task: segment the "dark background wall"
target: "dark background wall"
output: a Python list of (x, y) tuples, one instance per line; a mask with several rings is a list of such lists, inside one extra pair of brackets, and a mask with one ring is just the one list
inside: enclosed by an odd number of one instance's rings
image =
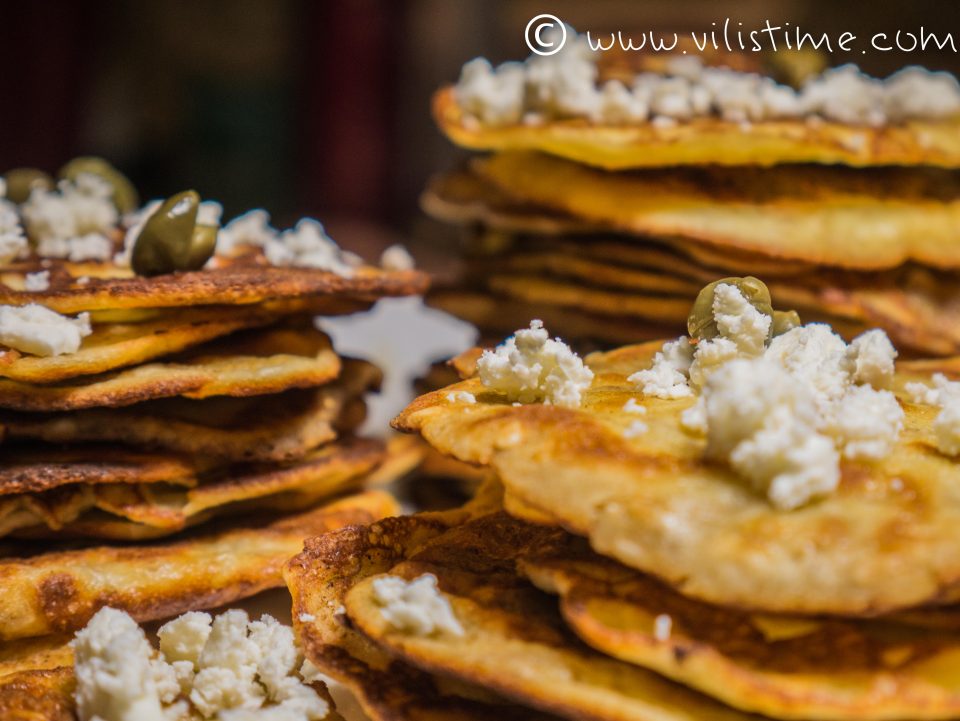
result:
[[(497, 61), (526, 56), (522, 30), (531, 16), (550, 11), (581, 29), (700, 29), (728, 15), (744, 22), (789, 21), (817, 31), (853, 30), (865, 34), (894, 28), (952, 30), (960, 43), (960, 3), (930, 0), (907, 2), (844, 2), (837, 0), (633, 0), (530, 2), (523, 0), (118, 0), (95, 2), (0, 0), (0, 170), (27, 164), (53, 170), (75, 154), (94, 153), (108, 157), (132, 177), (147, 197), (165, 195), (189, 186), (224, 203), (228, 216), (257, 205), (268, 208), (279, 222), (312, 213), (360, 239), (407, 230), (417, 217), (416, 196), (430, 172), (455, 162), (456, 152), (436, 131), (429, 116), (429, 95), (438, 85), (454, 80), (463, 61), (481, 53)], [(924, 54), (874, 53), (856, 59), (870, 72), (884, 75), (909, 62), (957, 71), (960, 55), (937, 52)]]

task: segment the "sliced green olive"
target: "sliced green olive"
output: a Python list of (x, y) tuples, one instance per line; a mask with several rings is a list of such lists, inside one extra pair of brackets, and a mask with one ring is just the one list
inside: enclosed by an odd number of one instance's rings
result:
[(33, 189), (38, 188), (48, 190), (53, 188), (54, 182), (50, 175), (36, 168), (24, 167), (10, 170), (3, 176), (6, 183), (6, 198), (15, 203), (20, 204), (27, 201)]
[(773, 311), (772, 332), (773, 336), (778, 336), (802, 325), (799, 314), (794, 310), (788, 311)]
[(98, 157), (87, 156), (76, 158), (67, 163), (59, 172), (59, 177), (75, 181), (80, 174), (85, 173), (96, 175), (111, 185), (113, 201), (120, 213), (126, 213), (134, 210), (139, 207), (139, 198), (135, 188), (129, 179), (107, 161)]
[(135, 242), (132, 254), (132, 268), (137, 275), (152, 276), (175, 272), (200, 269), (213, 254), (217, 235), (217, 226), (197, 225), (196, 220), (201, 198), (195, 191), (187, 190), (170, 197), (148, 218)]
[(688, 331), (690, 337), (698, 339), (712, 339), (720, 335), (714, 316), (713, 307), (716, 287), (723, 284), (735, 286), (743, 295), (750, 304), (763, 314), (773, 317), (773, 312), (769, 290), (763, 282), (754, 277), (749, 276), (744, 278), (734, 277), (721, 279), (711, 283), (701, 290), (697, 297), (687, 321)]

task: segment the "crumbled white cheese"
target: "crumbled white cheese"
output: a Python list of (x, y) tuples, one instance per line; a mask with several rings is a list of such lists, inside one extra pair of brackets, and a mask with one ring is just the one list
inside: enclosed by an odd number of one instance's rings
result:
[(206, 613), (189, 613), (164, 625), (159, 631), (160, 653), (153, 650), (140, 628), (126, 613), (104, 608), (75, 640), (78, 709), (81, 721), (171, 721), (194, 715), (226, 721), (251, 718), (284, 721), (318, 721), (329, 714), (329, 705), (297, 670), (304, 665), (292, 629), (267, 616), (251, 623), (245, 612), (233, 609), (213, 619)]
[[(76, 239), (91, 236), (107, 238), (118, 223), (118, 212), (112, 200), (113, 191), (110, 185), (100, 177), (89, 173), (80, 173), (74, 181), (62, 179), (55, 190), (34, 187), (28, 199), (20, 208), (28, 236), (36, 243), (38, 255), (48, 254), (52, 257), (71, 257), (71, 246)], [(94, 251), (93, 242), (89, 238), (81, 242), (76, 254), (84, 256)], [(102, 241), (96, 249), (102, 249)]]
[(932, 388), (922, 383), (914, 382), (906, 384), (905, 389), (913, 402), (919, 404), (939, 406), (940, 410), (932, 425), (938, 450), (946, 455), (953, 456), (960, 455), (960, 382), (951, 381), (941, 373), (936, 373), (932, 379), (934, 384)]
[(724, 337), (719, 337), (701, 340), (696, 344), (693, 362), (690, 367), (688, 373), (690, 384), (696, 388), (702, 387), (711, 373), (731, 360), (742, 356), (735, 341)]
[(670, 638), (672, 630), (672, 618), (666, 614), (660, 614), (654, 618), (654, 637), (657, 641), (664, 642), (668, 641)]
[(263, 209), (253, 209), (233, 219), (219, 231), (217, 242), (217, 254), (227, 256), (232, 254), (239, 248), (244, 246), (259, 247), (264, 247), (271, 241), (275, 241), (279, 235), (279, 231), (271, 226), (269, 213)]
[(476, 403), (476, 397), (472, 393), (465, 391), (455, 391), (447, 394), (446, 398), (448, 402), (454, 403), (459, 402), (470, 404)]
[(736, 286), (729, 284), (720, 284), (715, 287), (713, 302), (713, 314), (721, 337), (733, 341), (736, 345), (739, 354), (750, 357), (758, 356), (764, 352), (773, 317), (762, 313), (753, 306)]
[(72, 644), (75, 660), (77, 714), (81, 721), (175, 721), (185, 715), (187, 708), (184, 702), (174, 703), (180, 694), (180, 687), (172, 667), (159, 657), (136, 622), (126, 613), (105, 607), (94, 615), (86, 627), (78, 632)]
[(525, 403), (541, 402), (567, 407), (579, 407), (583, 392), (589, 388), (593, 378), (593, 372), (585, 366), (581, 358), (559, 339), (551, 339), (541, 320), (532, 320), (529, 329), (518, 330), (515, 335), (493, 350), (485, 350), (477, 364), (480, 379), (484, 386), (507, 396), (507, 400)]
[(623, 437), (629, 439), (637, 437), (646, 433), (649, 429), (648, 425), (641, 421), (635, 419), (623, 432)]
[(399, 244), (394, 244), (385, 249), (382, 254), (380, 260), (380, 265), (384, 270), (391, 271), (407, 271), (415, 269), (415, 262), (413, 257), (403, 245)]
[(92, 331), (88, 313), (82, 313), (75, 318), (64, 316), (36, 303), (23, 306), (0, 306), (0, 344), (28, 354), (40, 356), (54, 356), (78, 352), (83, 338), (90, 335)]
[[(499, 126), (557, 118), (582, 118), (613, 125), (648, 122), (664, 129), (695, 118), (718, 117), (748, 128), (752, 122), (805, 117), (810, 123), (828, 120), (847, 124), (872, 126), (917, 119), (940, 119), (960, 115), (960, 86), (952, 75), (914, 67), (906, 68), (883, 81), (864, 75), (853, 64), (831, 69), (809, 79), (800, 91), (757, 74), (720, 67), (706, 67), (696, 58), (689, 56), (668, 59), (663, 73), (639, 72), (630, 83), (611, 79), (600, 85), (596, 59), (602, 54), (591, 50), (587, 41), (568, 26), (566, 42), (560, 51), (550, 56), (532, 55), (523, 63), (506, 63), (494, 69), (485, 59), (477, 58), (464, 65), (454, 93), (467, 125)], [(547, 43), (561, 41), (562, 29), (553, 27), (543, 35)]]
[(223, 212), (223, 207), (218, 201), (202, 201), (198, 206), (196, 221), (196, 225), (215, 226), (219, 226)]
[(813, 323), (793, 329), (773, 339), (765, 354), (766, 359), (775, 361), (790, 374), (794, 382), (800, 382), (806, 385), (815, 398), (819, 408), (825, 411), (831, 403), (841, 398), (848, 389), (851, 379), (847, 343), (826, 324)]
[(50, 272), (46, 270), (37, 272), (29, 273), (24, 276), (24, 284), (25, 290), (32, 292), (40, 292), (48, 290), (50, 286)]
[(820, 430), (832, 438), (845, 458), (879, 460), (888, 455), (896, 442), (903, 427), (904, 413), (895, 396), (887, 390), (877, 390), (868, 385), (853, 386), (841, 399), (835, 402), (820, 424)]
[(839, 457), (833, 441), (817, 431), (818, 416), (815, 398), (806, 384), (798, 383), (779, 365), (763, 358), (734, 360), (721, 367), (708, 378), (702, 394), (707, 422), (707, 457), (728, 461), (735, 471), (768, 497), (777, 508), (788, 510), (803, 505), (812, 499), (833, 492), (839, 481)]
[(646, 407), (639, 404), (635, 398), (629, 398), (622, 407), (622, 411), (626, 413), (632, 413), (642, 415), (647, 413)]
[(28, 243), (15, 206), (12, 202), (0, 198), (0, 264), (6, 264), (26, 254), (28, 250)]
[(848, 370), (854, 383), (871, 385), (876, 388), (888, 388), (893, 381), (895, 368), (895, 360), (898, 354), (886, 333), (879, 329), (873, 329), (858, 336), (851, 342), (847, 350)]
[(311, 623), (316, 621), (316, 616), (312, 614), (306, 613), (301, 613), (298, 618), (299, 621), (303, 623)]
[(638, 371), (627, 378), (629, 382), (637, 384), (644, 395), (665, 399), (675, 399), (691, 396), (693, 392), (688, 384), (689, 369), (693, 361), (694, 349), (688, 338), (682, 337), (676, 340), (665, 343), (661, 351), (656, 354), (651, 368)]
[(87, 233), (87, 234), (66, 238), (52, 236), (40, 239), (36, 245), (36, 252), (38, 256), (46, 258), (64, 258), (73, 262), (92, 261), (109, 261), (113, 255), (113, 242), (104, 235), (97, 233)]
[(436, 577), (431, 574), (425, 574), (411, 581), (392, 575), (377, 577), (373, 582), (373, 593), (375, 602), (381, 607), (381, 614), (388, 624), (399, 631), (419, 636), (428, 636), (438, 632), (460, 636), (464, 636), (464, 630), (456, 616), (447, 598), (438, 591)]
[(343, 277), (353, 277), (353, 266), (345, 257), (338, 245), (326, 234), (322, 225), (314, 219), (304, 218), (299, 221), (294, 229), (286, 231), (274, 239), (268, 239), (264, 246), (264, 252), (268, 261), (275, 266), (291, 266), (322, 269)]
[(518, 123), (523, 113), (525, 75), (524, 68), (518, 63), (505, 63), (494, 69), (486, 59), (476, 58), (463, 66), (455, 91), (457, 103), (469, 115), (489, 125), (503, 125)]

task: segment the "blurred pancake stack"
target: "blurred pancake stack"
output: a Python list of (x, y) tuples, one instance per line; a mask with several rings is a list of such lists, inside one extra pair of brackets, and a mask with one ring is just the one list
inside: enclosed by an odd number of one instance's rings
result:
[(459, 147), (488, 152), (433, 180), (421, 198), (428, 215), (460, 229), (461, 243), (443, 241), (461, 263), (431, 293), (429, 302), (475, 324), (484, 338), (495, 339), (537, 316), (562, 337), (590, 348), (674, 335), (682, 329), (690, 302), (703, 284), (728, 276), (763, 276), (774, 294), (809, 320), (829, 321), (849, 338), (869, 327), (885, 328), (903, 354), (948, 355), (960, 352), (960, 184), (954, 171), (960, 164), (960, 87), (953, 76), (910, 67), (880, 81), (850, 66), (824, 70), (816, 53), (785, 52), (770, 56), (677, 49), (670, 53), (621, 51), (612, 37), (586, 39), (568, 28), (560, 52), (494, 68), (483, 58), (467, 63), (457, 84), (436, 92), (433, 111), (440, 129)]
[(405, 459), (392, 457), (383, 443), (354, 434), (365, 415), (364, 394), (377, 388), (381, 372), (369, 363), (339, 357), (313, 319), (362, 311), (382, 297), (423, 293), (427, 278), (416, 270), (375, 268), (336, 246), (316, 221), (306, 219), (285, 233), (270, 227), (265, 211), (252, 211), (220, 229), (219, 207), (188, 191), (140, 209), (130, 183), (102, 161), (84, 158), (67, 165), (56, 183), (40, 172), (26, 169), (8, 172), (0, 208), (0, 427), (0, 548), (4, 592), (0, 601), (0, 641), (74, 631), (107, 603), (144, 621), (224, 604), (282, 584), (280, 568), (308, 536), (348, 524), (371, 521), (399, 510), (390, 494), (367, 488), (371, 477), (383, 482), (404, 471)]

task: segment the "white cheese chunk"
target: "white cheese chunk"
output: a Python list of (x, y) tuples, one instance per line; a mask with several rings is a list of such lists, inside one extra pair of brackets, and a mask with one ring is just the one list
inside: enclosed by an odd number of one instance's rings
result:
[(407, 271), (415, 269), (415, 262), (413, 257), (403, 245), (399, 244), (394, 244), (385, 249), (382, 254), (380, 260), (380, 265), (384, 270), (391, 271)]
[(729, 284), (720, 284), (715, 287), (713, 303), (713, 314), (720, 336), (734, 342), (740, 355), (754, 357), (763, 354), (773, 318), (756, 309), (736, 286)]
[(484, 351), (477, 364), (480, 379), (484, 386), (506, 396), (508, 400), (524, 403), (540, 402), (567, 407), (579, 407), (583, 392), (589, 388), (593, 378), (593, 372), (585, 366), (581, 358), (559, 339), (551, 339), (540, 320), (532, 320), (529, 329), (518, 330), (515, 335), (493, 350)]
[(709, 377), (703, 391), (704, 408), (707, 421), (707, 456), (729, 462), (730, 466), (780, 509), (789, 510), (835, 490), (839, 480), (839, 458), (833, 441), (816, 431), (817, 415), (815, 398), (805, 384), (796, 383), (778, 364), (759, 358), (734, 360), (721, 367)]
[[(117, 225), (119, 218), (117, 210), (112, 200), (112, 187), (99, 176), (88, 173), (80, 173), (74, 181), (62, 180), (54, 191), (35, 187), (20, 209), (28, 235), (37, 245), (37, 250), (40, 255), (47, 253), (54, 257), (70, 257), (71, 241), (86, 236), (108, 237)], [(88, 239), (80, 242), (79, 255), (93, 252), (93, 241)]]
[(114, 254), (112, 241), (104, 235), (97, 233), (88, 233), (83, 235), (64, 238), (53, 236), (40, 239), (36, 246), (36, 252), (40, 257), (53, 258), (63, 258), (73, 262), (94, 261), (109, 261)]
[(0, 306), (0, 345), (4, 345), (22, 352), (39, 356), (54, 356), (77, 352), (80, 348), (82, 339), (90, 335), (92, 331), (88, 313), (82, 313), (75, 318), (66, 317), (37, 304), (29, 304), (24, 306)]
[(398, 576), (384, 576), (376, 578), (373, 582), (374, 601), (380, 606), (383, 618), (396, 630), (418, 636), (427, 636), (437, 633), (447, 633), (457, 636), (464, 636), (464, 631), (447, 598), (438, 591), (436, 577), (431, 574), (425, 574), (409, 582)]
[(48, 290), (50, 286), (50, 272), (45, 270), (26, 274), (24, 278), (24, 289), (31, 292), (42, 292)]
[(960, 114), (960, 85), (954, 76), (944, 72), (932, 72), (918, 66), (911, 66), (902, 69), (885, 80), (885, 112), (892, 120), (900, 122), (915, 118), (944, 119)]
[(239, 249), (245, 246), (262, 248), (272, 241), (277, 239), (279, 231), (271, 226), (269, 213), (263, 209), (253, 209), (233, 219), (218, 232), (216, 249), (218, 255), (228, 256), (234, 254)]
[(641, 415), (645, 415), (647, 412), (647, 408), (639, 404), (635, 398), (629, 398), (622, 407), (622, 411), (626, 413), (632, 413)]
[(312, 268), (328, 271), (343, 277), (352, 277), (354, 273), (353, 265), (333, 240), (326, 234), (322, 225), (314, 219), (304, 218), (299, 221), (294, 229), (286, 231), (274, 239), (268, 239), (264, 246), (264, 252), (268, 261), (275, 266), (290, 266)]
[(873, 389), (870, 385), (853, 386), (840, 400), (836, 401), (820, 425), (821, 431), (833, 438), (845, 458), (879, 460), (888, 455), (896, 442), (903, 427), (904, 413), (895, 396), (890, 391)]
[(79, 721), (171, 721), (199, 717), (224, 721), (248, 719), (274, 719), (278, 721), (319, 721), (329, 714), (329, 705), (299, 672), (304, 663), (292, 630), (267, 615), (251, 623), (245, 612), (231, 609), (213, 620), (207, 613), (189, 613), (168, 623), (159, 629), (160, 652), (154, 650), (137, 624), (126, 613), (103, 608), (74, 641)]
[(0, 199), (0, 263), (7, 264), (20, 257), (24, 256), (28, 250), (28, 242), (14, 204), (4, 199)]
[(893, 381), (895, 369), (895, 360), (898, 354), (886, 333), (879, 329), (873, 329), (858, 336), (851, 342), (847, 350), (848, 371), (854, 383), (866, 384), (878, 388), (888, 388)]
[(661, 351), (656, 354), (651, 368), (639, 371), (629, 376), (627, 380), (636, 384), (645, 395), (665, 399), (675, 399), (691, 396), (693, 392), (688, 383), (689, 372), (694, 356), (694, 349), (686, 336), (676, 340), (665, 343)]
[(448, 402), (454, 403), (458, 402), (472, 404), (476, 403), (476, 398), (473, 394), (466, 391), (455, 391), (447, 394), (446, 398)]
[(636, 420), (631, 422), (629, 426), (623, 430), (623, 437), (627, 439), (635, 438), (644, 434), (649, 430), (648, 425), (642, 421)]
[(846, 342), (826, 324), (813, 323), (790, 330), (772, 340), (765, 354), (766, 358), (774, 361), (790, 374), (794, 382), (802, 382), (814, 396), (820, 410), (826, 410), (829, 405), (843, 396), (851, 381)]
[(505, 125), (519, 122), (524, 112), (524, 93), (525, 75), (524, 68), (518, 63), (505, 63), (494, 69), (486, 59), (476, 58), (463, 66), (459, 80), (455, 88), (455, 95), (458, 105), (471, 116), (489, 125)]

